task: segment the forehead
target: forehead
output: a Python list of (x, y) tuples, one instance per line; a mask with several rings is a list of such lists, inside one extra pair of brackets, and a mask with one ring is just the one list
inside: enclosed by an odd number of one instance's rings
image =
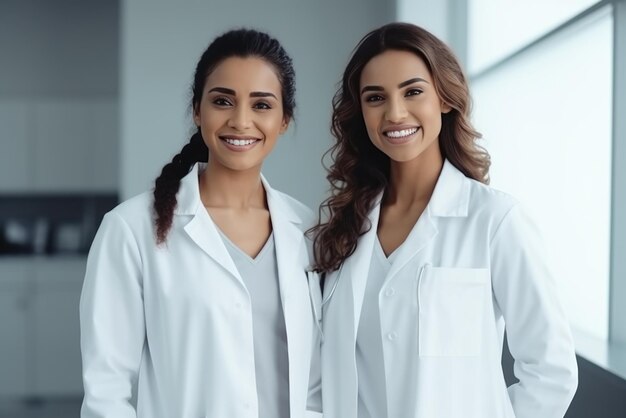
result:
[(278, 96), (281, 90), (281, 85), (273, 65), (262, 59), (257, 57), (229, 57), (218, 64), (211, 74), (207, 77), (205, 90), (216, 86), (229, 88), (238, 92), (255, 91), (272, 92)]
[(419, 56), (414, 53), (409, 51), (393, 50), (387, 50), (371, 59), (365, 66), (361, 74), (360, 81), (360, 86), (370, 85), (385, 86), (395, 86), (404, 81), (417, 77), (421, 78), (432, 83), (430, 72), (424, 61)]

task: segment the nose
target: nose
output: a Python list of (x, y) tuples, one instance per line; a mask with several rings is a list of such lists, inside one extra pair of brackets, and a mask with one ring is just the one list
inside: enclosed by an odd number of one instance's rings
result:
[(387, 102), (387, 106), (385, 110), (385, 116), (387, 120), (392, 123), (399, 123), (403, 121), (407, 116), (408, 112), (404, 102), (403, 98), (400, 97), (396, 98), (389, 98)]
[(239, 131), (245, 130), (251, 126), (251, 121), (250, 110), (244, 106), (236, 106), (233, 110), (228, 121), (228, 126)]

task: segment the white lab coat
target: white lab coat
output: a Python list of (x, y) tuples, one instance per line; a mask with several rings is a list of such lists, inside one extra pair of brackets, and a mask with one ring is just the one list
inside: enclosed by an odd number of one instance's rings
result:
[[(563, 416), (577, 387), (577, 368), (574, 349), (567, 321), (556, 295), (553, 279), (544, 259), (537, 230), (513, 198), (466, 177), (446, 160), (431, 199), (408, 239), (399, 250), (379, 294), (379, 305), (385, 376), (388, 418), (555, 418)], [(378, 203), (368, 216), (372, 227), (359, 241), (356, 251), (339, 270), (326, 277), (324, 298), (330, 297), (323, 307), (322, 384), (325, 418), (353, 418), (357, 416), (357, 373), (355, 361), (355, 343), (380, 210)], [(506, 389), (501, 366), (501, 355), (505, 322), (510, 350), (515, 360), (514, 371), (520, 382)]]
[[(151, 207), (153, 194), (148, 192), (124, 202), (105, 216), (90, 251), (80, 305), (83, 375), (85, 394), (81, 414), (83, 418), (101, 417), (114, 418), (140, 417), (151, 418), (258, 418), (253, 339), (253, 321), (249, 294), (214, 224), (200, 200), (197, 165), (181, 182), (172, 226), (165, 246), (156, 247)], [(310, 409), (319, 411), (319, 360), (314, 361), (319, 344), (311, 301), (322, 301), (318, 284), (308, 282), (306, 270), (310, 263), (310, 248), (303, 234), (313, 219), (310, 211), (297, 201), (271, 188), (263, 178), (274, 233), (279, 276), (279, 286), (285, 320), (288, 345), (290, 417), (322, 416), (314, 413), (305, 413), (308, 394)]]

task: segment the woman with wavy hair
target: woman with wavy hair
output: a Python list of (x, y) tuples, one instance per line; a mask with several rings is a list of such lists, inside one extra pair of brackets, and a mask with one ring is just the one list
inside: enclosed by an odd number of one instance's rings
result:
[(81, 341), (85, 393), (81, 417), (131, 418), (233, 417), (278, 418), (317, 416), (305, 410), (319, 411), (319, 325), (313, 312), (319, 312), (321, 300), (319, 285), (308, 282), (309, 248), (303, 232), (312, 225), (313, 214), (297, 201), (271, 188), (261, 174), (262, 164), (293, 117), (295, 102), (295, 75), (291, 59), (277, 40), (262, 32), (244, 29), (228, 31), (211, 42), (197, 64), (192, 90), (192, 114), (196, 129), (188, 144), (162, 170), (154, 189), (124, 202), (105, 216), (91, 247), (80, 305)]
[[(564, 415), (577, 387), (577, 368), (571, 335), (532, 222), (515, 199), (488, 186), (490, 155), (475, 142), (480, 136), (470, 124), (470, 98), (466, 77), (451, 50), (432, 34), (412, 24), (392, 23), (370, 32), (360, 41), (350, 59), (333, 102), (332, 132), (337, 141), (331, 149), (332, 162), (328, 173), (332, 194), (319, 208), (326, 220), (313, 228), (316, 270), (325, 274), (323, 308), (322, 383), (325, 418), (556, 418)], [(503, 336), (505, 328), (518, 382), (507, 389), (501, 367)]]

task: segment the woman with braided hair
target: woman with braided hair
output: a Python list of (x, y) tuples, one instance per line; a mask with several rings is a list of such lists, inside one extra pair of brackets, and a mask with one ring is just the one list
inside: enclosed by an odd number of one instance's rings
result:
[(303, 233), (314, 222), (311, 212), (299, 202), (271, 188), (261, 174), (261, 165), (292, 118), (295, 105), (295, 76), (291, 60), (277, 40), (256, 30), (232, 30), (213, 40), (198, 62), (193, 83), (192, 112), (197, 131), (157, 178), (154, 189), (124, 202), (105, 216), (90, 251), (80, 305), (83, 372), (85, 391), (81, 417), (143, 417), (280, 418), (314, 416), (320, 410), (318, 361), (319, 349), (317, 312), (322, 308), (319, 284), (308, 276), (310, 246)]

